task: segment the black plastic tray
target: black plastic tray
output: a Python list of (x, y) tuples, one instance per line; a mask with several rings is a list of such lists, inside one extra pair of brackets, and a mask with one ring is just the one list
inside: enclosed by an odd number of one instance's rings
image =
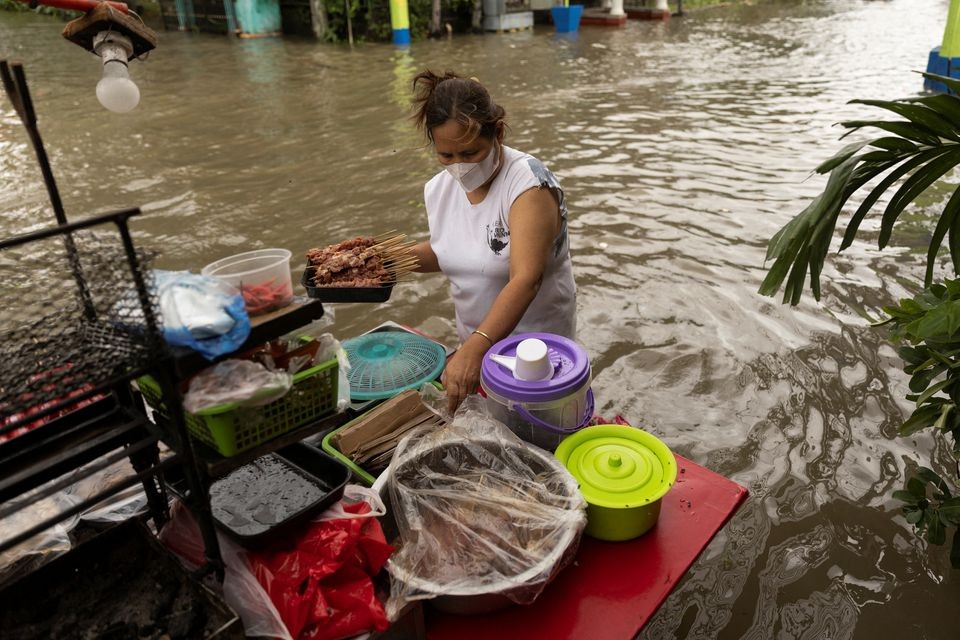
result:
[[(270, 527), (266, 530), (255, 534), (247, 534), (214, 516), (214, 521), (217, 527), (245, 546), (259, 546), (291, 531), (342, 498), (344, 488), (351, 476), (351, 472), (346, 466), (317, 448), (303, 443), (298, 443), (284, 448), (270, 455), (277, 456), (294, 471), (315, 484), (323, 491), (323, 495)], [(183, 498), (188, 496), (182, 476), (168, 476), (164, 479), (173, 492)], [(242, 471), (242, 466), (211, 485), (211, 496), (217, 492), (218, 483), (228, 482), (231, 475)]]
[(320, 300), (324, 302), (339, 303), (362, 302), (373, 303), (385, 302), (390, 298), (395, 283), (385, 284), (379, 287), (360, 288), (338, 287), (317, 287), (310, 285), (309, 270), (305, 269), (300, 280), (301, 285), (306, 289), (308, 297)]

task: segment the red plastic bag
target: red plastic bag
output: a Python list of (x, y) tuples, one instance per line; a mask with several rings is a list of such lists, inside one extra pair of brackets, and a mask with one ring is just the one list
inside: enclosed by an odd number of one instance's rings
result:
[[(350, 637), (371, 629), (386, 630), (389, 626), (385, 611), (375, 595), (372, 577), (380, 571), (394, 549), (386, 541), (379, 523), (372, 517), (311, 522), (305, 531), (287, 546), (248, 553), (250, 567), (258, 581), (265, 589), (291, 635), (295, 638), (314, 640), (337, 640)], [(362, 502), (344, 506), (345, 511), (361, 515), (370, 511), (369, 505)]]
[(594, 415), (589, 423), (589, 426), (608, 424), (613, 424), (625, 426), (632, 426), (624, 417), (618, 414), (610, 421), (599, 415)]

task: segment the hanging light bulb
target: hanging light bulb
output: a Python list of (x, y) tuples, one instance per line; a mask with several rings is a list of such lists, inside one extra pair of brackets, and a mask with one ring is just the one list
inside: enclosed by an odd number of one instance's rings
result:
[(117, 32), (104, 31), (97, 34), (93, 43), (94, 52), (101, 56), (103, 66), (102, 77), (96, 88), (96, 96), (103, 107), (118, 114), (131, 111), (139, 104), (140, 94), (138, 87), (129, 77), (128, 60), (134, 51), (130, 38)]

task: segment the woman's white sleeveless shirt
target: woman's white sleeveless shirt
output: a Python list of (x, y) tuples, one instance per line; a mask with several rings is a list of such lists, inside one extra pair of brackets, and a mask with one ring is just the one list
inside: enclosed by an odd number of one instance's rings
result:
[(530, 188), (551, 188), (557, 196), (560, 204), (561, 226), (538, 293), (513, 333), (548, 332), (575, 339), (576, 319), (575, 287), (569, 253), (566, 201), (557, 179), (541, 162), (528, 154), (503, 146), (504, 162), (483, 201), (476, 205), (470, 203), (464, 191), (448, 172), (441, 171), (425, 185), (424, 194), (430, 233), (430, 244), (437, 257), (442, 272), (448, 277), (455, 308), (458, 333), (461, 343), (478, 327), (509, 280), (510, 241), (509, 212), (515, 200)]

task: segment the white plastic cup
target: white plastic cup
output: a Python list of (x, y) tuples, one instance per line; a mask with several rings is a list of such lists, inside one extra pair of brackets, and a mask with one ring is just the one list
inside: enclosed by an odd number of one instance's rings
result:
[(554, 375), (553, 366), (549, 358), (547, 345), (544, 341), (534, 338), (529, 338), (520, 342), (517, 347), (514, 375), (518, 379), (526, 381), (541, 381), (549, 379)]

